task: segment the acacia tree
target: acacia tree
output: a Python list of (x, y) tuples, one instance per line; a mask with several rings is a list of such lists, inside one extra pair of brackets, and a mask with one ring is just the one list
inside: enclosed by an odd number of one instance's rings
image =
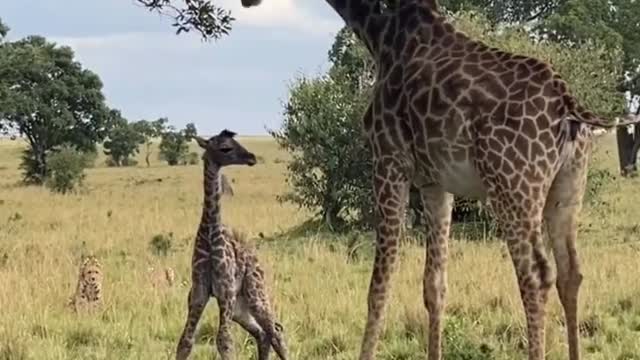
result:
[(143, 134), (139, 132), (137, 128), (131, 124), (124, 118), (121, 115), (119, 111), (113, 109), (112, 113), (114, 120), (113, 126), (109, 132), (108, 137), (103, 146), (105, 155), (109, 156), (114, 166), (127, 166), (132, 165), (131, 157), (138, 153), (139, 149), (139, 145), (145, 141)]
[(111, 114), (105, 103), (102, 91), (102, 83), (96, 74), (82, 67), (80, 63), (74, 60), (74, 54), (70, 47), (56, 45), (39, 36), (32, 36), (13, 42), (4, 42), (0, 48), (0, 128), (6, 132), (15, 131), (26, 137), (29, 145), (23, 157), (24, 178), (26, 182), (42, 184), (48, 176), (47, 158), (51, 151), (64, 144), (68, 144), (81, 151), (95, 151), (95, 144), (106, 136), (111, 122)]
[(154, 121), (140, 120), (132, 124), (133, 128), (140, 134), (142, 135), (143, 139), (144, 146), (145, 152), (145, 160), (147, 167), (150, 167), (150, 157), (152, 153), (152, 145), (154, 139), (160, 137), (165, 130), (168, 122), (168, 118), (160, 118)]

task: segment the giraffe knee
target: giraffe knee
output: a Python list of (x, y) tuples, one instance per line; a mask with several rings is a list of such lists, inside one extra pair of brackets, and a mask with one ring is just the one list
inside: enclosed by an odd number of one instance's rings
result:
[(226, 332), (220, 331), (219, 332), (216, 341), (217, 347), (219, 352), (225, 354), (223, 353), (227, 353), (232, 350), (230, 349), (232, 348), (231, 337)]
[(446, 282), (444, 278), (444, 274), (440, 273), (441, 274), (428, 274), (425, 278), (423, 292), (423, 296), (424, 304), (428, 312), (437, 312), (444, 307), (444, 301), (447, 290), (447, 286)]
[(534, 249), (533, 254), (533, 259), (535, 268), (535, 272), (538, 278), (540, 289), (544, 291), (548, 291), (552, 287), (556, 281), (556, 276), (551, 266), (550, 262), (545, 255), (542, 250)]

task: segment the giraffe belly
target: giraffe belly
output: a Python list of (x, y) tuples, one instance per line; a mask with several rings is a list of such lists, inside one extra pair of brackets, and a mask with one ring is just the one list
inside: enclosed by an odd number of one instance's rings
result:
[(486, 190), (482, 182), (481, 178), (478, 174), (471, 160), (458, 162), (449, 162), (442, 168), (438, 170), (440, 176), (439, 183), (446, 191), (457, 196), (462, 196), (473, 199), (484, 200), (486, 196)]

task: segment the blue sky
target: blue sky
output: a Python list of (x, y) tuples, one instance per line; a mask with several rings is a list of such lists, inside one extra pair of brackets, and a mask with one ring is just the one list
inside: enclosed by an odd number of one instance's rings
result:
[(243, 9), (239, 0), (216, 0), (219, 4), (231, 10), (236, 21), (230, 35), (216, 42), (202, 42), (196, 33), (176, 35), (169, 19), (150, 13), (130, 0), (2, 0), (0, 4), (0, 18), (11, 28), (10, 39), (36, 34), (73, 48), (79, 61), (101, 77), (109, 106), (120, 109), (129, 120), (150, 119), (167, 116), (172, 124), (182, 128), (187, 122), (194, 122), (200, 133), (207, 135), (226, 127), (245, 135), (265, 134), (264, 127), (278, 127), (282, 118), (282, 102), (286, 100), (289, 84), (300, 74), (316, 75), (326, 69), (327, 52), (343, 21), (322, 1), (265, 0), (259, 8)]

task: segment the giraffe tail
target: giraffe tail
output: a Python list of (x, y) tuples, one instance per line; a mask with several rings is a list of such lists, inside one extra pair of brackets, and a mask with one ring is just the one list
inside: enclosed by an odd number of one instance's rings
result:
[(616, 122), (612, 122), (599, 117), (592, 112), (586, 109), (581, 105), (577, 101), (570, 93), (566, 82), (562, 79), (556, 76), (553, 81), (554, 88), (559, 96), (561, 96), (563, 104), (571, 117), (571, 120), (581, 123), (596, 127), (609, 129), (616, 126)]
[(596, 115), (579, 104), (575, 97), (570, 94), (566, 82), (558, 77), (554, 78), (554, 87), (557, 91), (558, 95), (562, 97), (563, 104), (572, 118), (571, 120), (581, 123), (600, 128), (609, 129), (620, 126), (624, 126), (634, 124), (640, 122), (640, 116), (634, 119), (630, 119), (623, 122), (616, 118), (614, 121), (610, 121)]

